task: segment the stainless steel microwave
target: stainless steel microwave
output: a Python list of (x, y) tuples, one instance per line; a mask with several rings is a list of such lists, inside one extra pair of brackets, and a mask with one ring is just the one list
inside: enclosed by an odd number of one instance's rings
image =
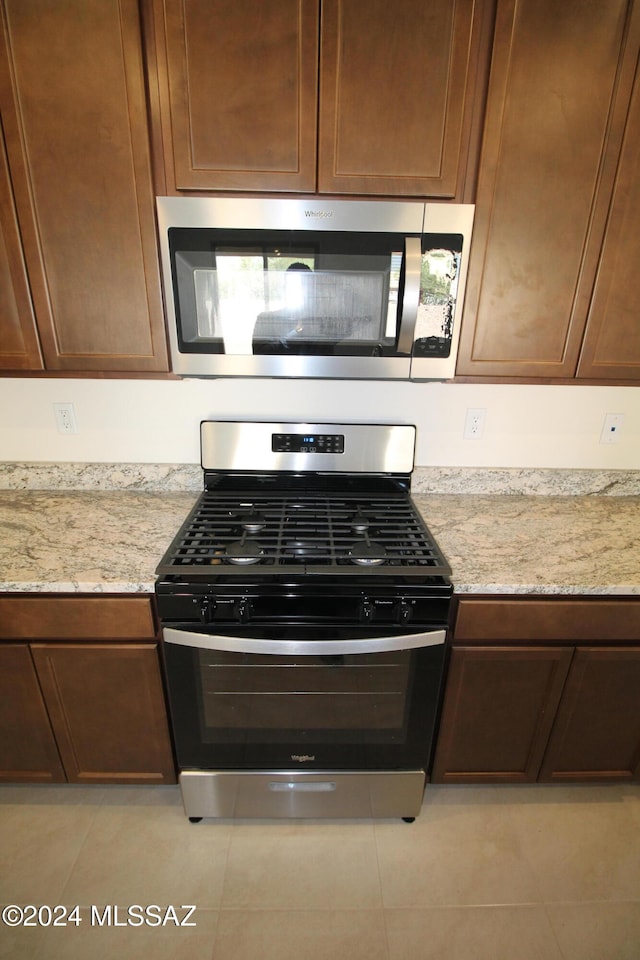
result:
[(173, 371), (182, 376), (209, 377), (235, 376), (367, 379), (446, 379), (454, 375), (474, 210), (473, 205), (415, 202), (302, 199), (163, 197), (157, 200), (165, 298)]

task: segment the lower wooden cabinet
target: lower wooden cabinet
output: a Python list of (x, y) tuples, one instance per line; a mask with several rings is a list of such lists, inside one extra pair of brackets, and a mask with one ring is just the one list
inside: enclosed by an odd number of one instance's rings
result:
[(634, 600), (536, 600), (527, 598), (508, 600), (460, 600), (431, 780), (441, 783), (633, 781), (640, 779), (640, 602)]
[(630, 780), (640, 779), (640, 648), (587, 647), (576, 649), (542, 766), (539, 779), (543, 781)]
[[(20, 642), (0, 643), (0, 781), (95, 783), (174, 783), (176, 778), (161, 677), (158, 645), (154, 632), (149, 598), (31, 598), (2, 598), (0, 608), (3, 618), (1, 635), (14, 634)], [(115, 635), (113, 642), (103, 636), (110, 632)], [(63, 636), (66, 623), (70, 640)], [(57, 632), (59, 640), (47, 639)], [(79, 637), (82, 628), (86, 640)]]
[(66, 779), (28, 646), (24, 644), (1, 644), (0, 649), (0, 781), (65, 782)]
[(448, 679), (432, 778), (433, 782), (531, 782), (536, 780), (569, 667), (572, 651), (543, 648), (520, 649), (516, 647), (462, 647), (452, 650)]

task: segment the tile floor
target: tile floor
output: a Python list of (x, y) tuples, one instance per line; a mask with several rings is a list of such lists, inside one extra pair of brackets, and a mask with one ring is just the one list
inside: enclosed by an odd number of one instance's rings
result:
[[(421, 816), (411, 825), (398, 821), (189, 822), (183, 815), (178, 787), (76, 787), (0, 785), (0, 904), (80, 906), (78, 925), (12, 928), (0, 922), (0, 956), (25, 960), (91, 958), (174, 960), (361, 960), (640, 960), (640, 788), (631, 786), (428, 787)], [(188, 927), (176, 926), (170, 913), (164, 926), (126, 926), (127, 906), (142, 905), (175, 906), (175, 918), (185, 919), (184, 905), (196, 906)]]

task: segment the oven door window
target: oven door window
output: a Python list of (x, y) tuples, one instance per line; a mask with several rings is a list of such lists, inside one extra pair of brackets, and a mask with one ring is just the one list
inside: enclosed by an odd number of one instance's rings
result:
[(198, 659), (201, 730), (204, 742), (219, 742), (226, 739), (246, 740), (247, 730), (269, 742), (289, 741), (293, 729), (303, 732), (306, 743), (325, 739), (329, 730), (339, 742), (361, 742), (364, 735), (369, 741), (393, 742), (406, 736), (408, 693), (410, 686), (411, 656), (409, 650), (389, 654), (341, 655), (295, 658), (199, 651)]
[(223, 353), (233, 355), (275, 354), (383, 356), (396, 354), (399, 329), (398, 306), (402, 281), (404, 238), (391, 234), (359, 234), (305, 231), (262, 231), (170, 228), (169, 239), (180, 350), (184, 353)]
[[(235, 653), (165, 644), (165, 652), (174, 731), (180, 767), (259, 769), (298, 767), (346, 769), (365, 766), (370, 769), (425, 768), (428, 763), (442, 674), (444, 646), (371, 654), (336, 654), (324, 656), (288, 656)], [(305, 627), (305, 635), (316, 640), (323, 631)], [(364, 629), (349, 631), (349, 635), (367, 635)]]

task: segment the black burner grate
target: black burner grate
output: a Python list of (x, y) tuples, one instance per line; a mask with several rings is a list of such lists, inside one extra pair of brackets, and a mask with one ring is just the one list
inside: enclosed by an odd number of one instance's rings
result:
[(205, 492), (192, 511), (158, 568), (157, 573), (211, 574), (240, 572), (250, 565), (264, 573), (282, 574), (288, 572), (362, 574), (364, 567), (372, 573), (449, 576), (451, 571), (410, 499), (404, 496), (379, 497), (302, 495), (296, 491), (293, 495), (237, 497)]

